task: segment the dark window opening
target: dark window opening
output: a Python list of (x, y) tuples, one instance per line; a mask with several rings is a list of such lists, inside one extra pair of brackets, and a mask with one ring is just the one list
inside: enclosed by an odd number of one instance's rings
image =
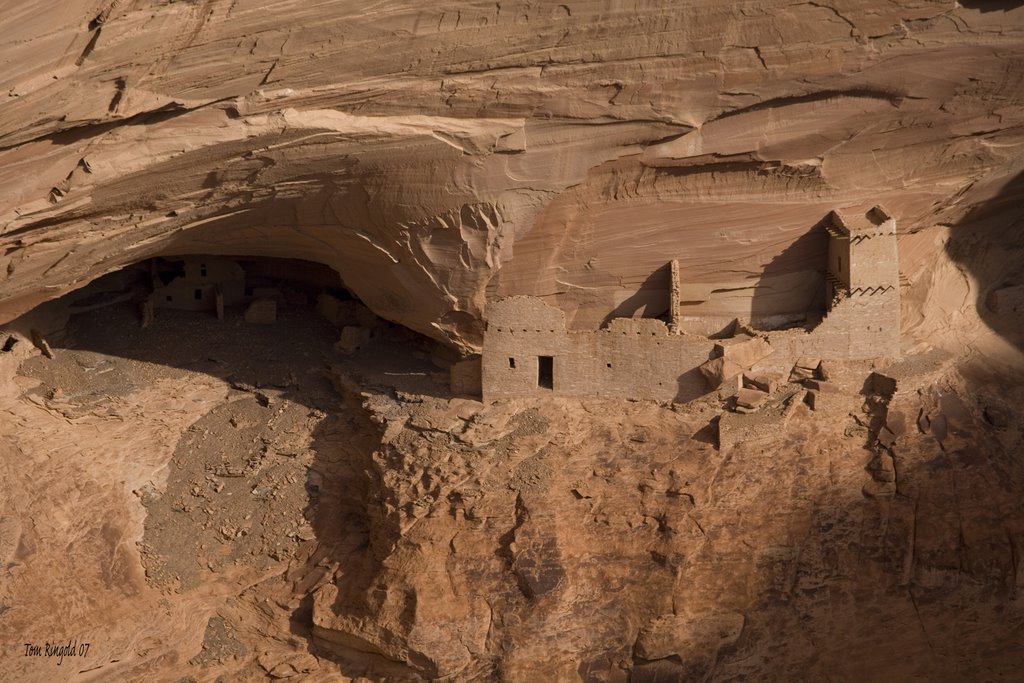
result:
[(607, 368), (611, 368), (612, 366), (612, 364), (610, 363), (608, 363), (606, 364)]
[(169, 302), (173, 301), (173, 297), (171, 295), (167, 295), (166, 297), (166, 301)]
[(205, 264), (201, 264), (200, 271), (201, 278), (202, 277), (207, 277), (207, 268)]
[(159, 258), (154, 264), (155, 273), (160, 282), (165, 286), (170, 284), (176, 278), (186, 276), (185, 267), (183, 262), (170, 262)]
[(542, 388), (553, 389), (553, 357), (549, 356), (538, 356), (538, 386)]
[(245, 287), (244, 292), (245, 296), (252, 296), (253, 294), (254, 288), (252, 287), (247, 287), (249, 286)]
[(511, 369), (515, 369), (516, 367), (516, 363), (515, 358), (511, 357), (508, 360), (509, 368)]
[(203, 294), (201, 289), (195, 289), (194, 292), (194, 297), (196, 300), (200, 300), (203, 298)]
[(3, 345), (2, 350), (4, 352), (11, 352), (15, 346), (18, 342), (18, 340), (14, 335), (8, 336)]

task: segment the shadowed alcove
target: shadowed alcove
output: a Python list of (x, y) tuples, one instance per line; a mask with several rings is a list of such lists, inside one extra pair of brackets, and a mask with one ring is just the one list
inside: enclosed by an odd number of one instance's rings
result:
[[(274, 576), (286, 570), (299, 578), (286, 615), (290, 632), (310, 641), (310, 650), (357, 676), (371, 661), (381, 673), (409, 674), (402, 666), (361, 652), (348, 659), (344, 645), (322, 650), (313, 637), (312, 591), (304, 581), (326, 563), (338, 567), (342, 591), (334, 607), (340, 612), (361, 613), (382, 552), (373, 542), (375, 480), (367, 477), (382, 434), (360, 405), (368, 397), (449, 396), (447, 368), (456, 355), (436, 341), (373, 314), (348, 288), (335, 269), (299, 259), (169, 253), (131, 264), (41, 306), (10, 325), (9, 346), (31, 345), (32, 329), (45, 352), (22, 361), (18, 374), (39, 383), (26, 394), (42, 408), (71, 420), (120, 415), (130, 401), (142, 415), (187, 411), (203, 397), (211, 404), (178, 438), (162, 481), (157, 475), (133, 491), (145, 508), (144, 534), (139, 542), (140, 570), (150, 588), (176, 592), (200, 591), (225, 577), (239, 577), (255, 586), (241, 599), (256, 602), (269, 592)], [(210, 617), (207, 634), (216, 631), (225, 620), (221, 611)], [(139, 453), (147, 461), (157, 453)]]

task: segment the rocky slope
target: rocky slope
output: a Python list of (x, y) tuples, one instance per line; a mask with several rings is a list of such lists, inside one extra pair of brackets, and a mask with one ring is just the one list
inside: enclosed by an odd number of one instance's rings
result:
[[(191, 313), (165, 314), (141, 331), (129, 305), (73, 318), (66, 340), (48, 360), (24, 341), (0, 356), (0, 491), (5, 501), (0, 534), (0, 634), (5, 642), (0, 671), (18, 681), (426, 681), (727, 681), (740, 680), (973, 681), (1014, 680), (1021, 666), (1024, 529), (1021, 387), (943, 354), (918, 355), (885, 369), (901, 380), (895, 396), (876, 394), (867, 384), (869, 364), (830, 365), (836, 391), (809, 410), (794, 384), (772, 396), (742, 440), (724, 439), (721, 395), (684, 405), (568, 399), (483, 403), (444, 396), (443, 385), (430, 383), (429, 362), (405, 343), (362, 352), (347, 358), (331, 354), (332, 329), (295, 311), (257, 337), (237, 316), (223, 322)], [(74, 641), (90, 648), (78, 658), (25, 657), (22, 644)], [(380, 383), (397, 375), (417, 381), (417, 391)]]

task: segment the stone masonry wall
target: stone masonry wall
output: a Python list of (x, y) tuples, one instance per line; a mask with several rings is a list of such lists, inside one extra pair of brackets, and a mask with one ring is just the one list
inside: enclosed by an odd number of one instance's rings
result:
[[(666, 401), (693, 399), (705, 392), (704, 380), (696, 368), (710, 357), (715, 343), (702, 337), (670, 334), (664, 322), (652, 319), (614, 319), (606, 329), (589, 332), (567, 332), (561, 312), (536, 299), (515, 297), (493, 304), (489, 310), (488, 328), (485, 333), (482, 378), (484, 399), (489, 400), (551, 392), (556, 395), (636, 398)], [(542, 355), (553, 357), (553, 384), (551, 390), (539, 386), (539, 359)]]
[(895, 235), (873, 235), (871, 236), (854, 236), (851, 240), (851, 272), (850, 285), (851, 293), (855, 293), (859, 290), (892, 287), (898, 289), (898, 257)]
[[(214, 291), (220, 289), (226, 304), (231, 305), (239, 303), (244, 293), (245, 281), (245, 271), (232, 260), (222, 258), (189, 256), (183, 258), (185, 275), (174, 279), (168, 284), (155, 288), (152, 298), (155, 307), (196, 311), (213, 311), (215, 307)], [(195, 295), (197, 290), (201, 293), (198, 299)]]
[(900, 305), (898, 291), (889, 290), (883, 293), (854, 295), (842, 300), (819, 325), (809, 332), (800, 329), (768, 334), (774, 352), (770, 360), (773, 365), (781, 366), (803, 357), (850, 359), (892, 358), (899, 356)]
[[(570, 396), (599, 396), (686, 402), (706, 392), (707, 388), (698, 367), (713, 356), (714, 342), (703, 336), (686, 333), (687, 321), (680, 316), (684, 285), (680, 282), (678, 263), (671, 262), (671, 302), (673, 330), (657, 319), (614, 318), (605, 329), (582, 332), (567, 332), (563, 312), (533, 297), (513, 297), (490, 304), (482, 361), (482, 383), (484, 400), (533, 395), (546, 392)], [(831, 231), (826, 269), (850, 289), (833, 304), (824, 319), (811, 330), (789, 330), (766, 334), (773, 351), (764, 365), (782, 368), (802, 358), (865, 359), (900, 356), (900, 304), (898, 260), (894, 221), (878, 208), (847, 223), (838, 213), (833, 218), (840, 223)], [(551, 387), (541, 377), (541, 357), (550, 357)]]
[[(537, 299), (518, 297), (493, 304), (484, 341), (481, 375), (484, 400), (490, 400), (550, 393), (568, 396), (596, 396), (676, 401), (692, 400), (708, 390), (697, 367), (713, 356), (715, 341), (694, 335), (670, 333), (665, 323), (652, 319), (613, 319), (605, 329), (589, 332), (566, 332), (563, 314)], [(784, 368), (803, 357), (857, 359), (899, 356), (900, 307), (898, 289), (859, 293), (841, 300), (821, 323), (811, 331), (797, 330), (766, 333), (773, 351), (763, 365)], [(551, 390), (539, 385), (540, 356), (552, 357), (553, 382)]]

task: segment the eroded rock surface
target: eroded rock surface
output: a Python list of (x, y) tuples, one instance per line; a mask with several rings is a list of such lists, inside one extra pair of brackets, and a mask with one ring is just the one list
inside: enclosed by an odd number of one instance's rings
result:
[[(462, 3), (155, 2), (10, 0), (0, 21), (0, 500), (0, 670), (8, 680), (548, 681), (776, 680), (1014, 681), (1024, 663), (1021, 359), (1024, 8), (1007, 1), (668, 2)], [(789, 375), (738, 374), (759, 354), (705, 368), (715, 392), (691, 404), (548, 398), (487, 403), (451, 397), (443, 369), (453, 351), (478, 351), (489, 300), (513, 294), (540, 296), (563, 311), (571, 329), (595, 329), (610, 316), (659, 315), (667, 304), (672, 258), (707, 320), (800, 315), (816, 303), (823, 245), (812, 228), (832, 209), (862, 210), (881, 203), (898, 223), (905, 359), (891, 365), (804, 358)], [(235, 310), (224, 318), (150, 310), (142, 330), (131, 307), (111, 300), (83, 304), (74, 319), (36, 307), (115, 269), (155, 256), (187, 254), (288, 257), (328, 264), (375, 314), (446, 344), (447, 355), (400, 329), (373, 341), (361, 322), (346, 335), (283, 305), (255, 333)], [(91, 644), (87, 658), (26, 657), (22, 646), (72, 638)]]
[[(8, 642), (62, 638), (71, 624), (93, 647), (87, 663), (95, 680), (237, 679), (530, 681), (803, 680), (841, 676), (861, 680), (994, 680), (1020, 670), (1022, 507), (1020, 384), (944, 353), (915, 354), (881, 369), (868, 362), (819, 362), (763, 385), (758, 405), (742, 415), (729, 386), (690, 404), (547, 398), (482, 402), (450, 396), (425, 344), (398, 330), (351, 354), (333, 349), (339, 331), (306, 307), (285, 307), (278, 325), (248, 325), (241, 306), (219, 320), (212, 314), (163, 310), (143, 329), (130, 303), (76, 315), (48, 358), (24, 339), (0, 355), (4, 512), (0, 543), (8, 579), (0, 588), (0, 632)], [(18, 680), (73, 680), (75, 670), (7, 651), (2, 671)]]
[[(1021, 284), (1019, 237), (988, 229), (1002, 189), (1021, 171), (1024, 9), (1014, 2), (757, 2), (736, 4), (649, 2), (627, 6), (598, 0), (564, 3), (378, 3), (371, 9), (354, 3), (170, 2), (21, 2), (10, 3), (2, 17), (0, 135), (0, 317), (9, 318), (112, 269), (159, 253), (225, 253), (298, 257), (328, 263), (376, 313), (465, 350), (478, 346), (488, 297), (524, 293), (549, 297), (582, 329), (595, 328), (610, 312), (657, 314), (667, 296), (666, 260), (678, 258), (686, 281), (709, 292), (702, 314), (731, 317), (804, 311), (815, 291), (804, 283), (819, 267), (812, 227), (832, 208), (885, 206), (897, 219), (909, 296), (921, 338), (946, 328), (936, 320), (953, 311), (959, 328), (976, 324), (975, 300), (1007, 308), (1008, 295), (989, 291)], [(1010, 248), (1002, 265), (994, 264), (984, 241), (999, 239)], [(963, 281), (945, 251), (974, 276)]]

